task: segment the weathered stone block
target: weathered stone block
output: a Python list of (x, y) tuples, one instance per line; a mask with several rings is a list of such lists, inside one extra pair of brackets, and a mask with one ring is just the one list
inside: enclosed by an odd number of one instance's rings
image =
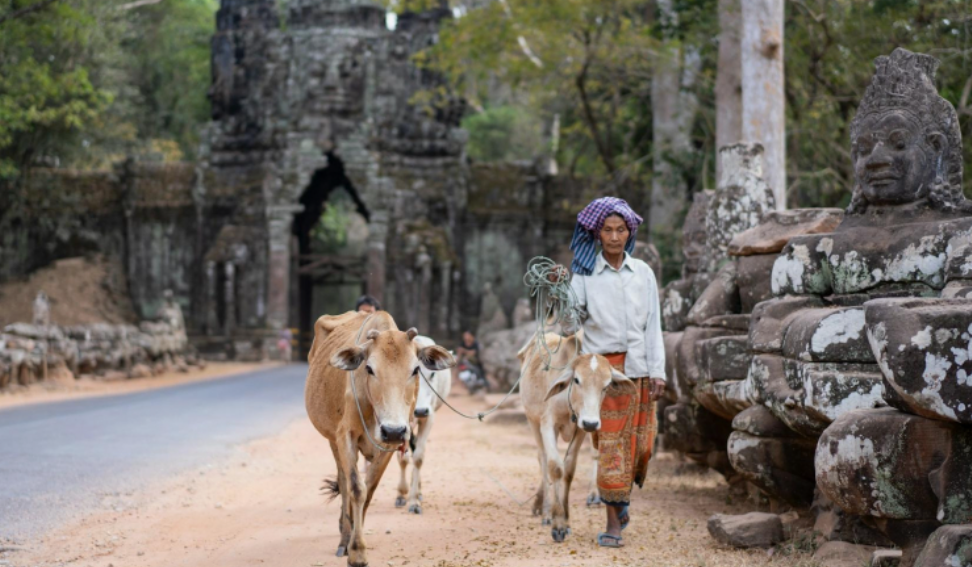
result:
[(764, 255), (742, 256), (734, 259), (736, 266), (736, 279), (739, 292), (742, 313), (751, 313), (754, 307), (761, 302), (773, 298), (771, 283), (772, 269), (777, 256), (773, 254), (762, 254)]
[(875, 362), (866, 334), (864, 308), (833, 308), (809, 309), (801, 311), (792, 318), (785, 330), (782, 350), (784, 355), (790, 358), (807, 361), (861, 362), (870, 363)]
[(772, 496), (793, 505), (806, 507), (812, 503), (814, 492), (813, 467), (814, 452), (816, 445), (815, 440), (802, 438), (780, 438), (758, 437), (736, 430), (730, 437), (727, 445), (730, 462), (735, 470), (748, 480)]
[(739, 548), (768, 548), (784, 540), (783, 526), (779, 516), (775, 514), (753, 512), (742, 515), (731, 515), (715, 514), (708, 519), (707, 526), (710, 535), (719, 542)]
[(686, 328), (677, 348), (677, 374), (679, 383), (685, 392), (690, 392), (698, 382), (700, 378), (700, 365), (695, 350), (696, 344), (700, 341), (716, 337), (740, 335), (741, 331), (731, 329), (712, 327), (699, 327), (691, 326)]
[(871, 346), (888, 381), (910, 411), (927, 417), (972, 424), (972, 302), (961, 299), (881, 299), (866, 303), (867, 330)]
[(790, 296), (764, 301), (753, 308), (752, 321), (749, 331), (749, 340), (751, 351), (764, 353), (779, 353), (782, 349), (785, 330), (793, 319), (803, 310), (823, 307), (824, 303), (821, 298), (806, 296)]
[(723, 266), (698, 298), (687, 315), (687, 323), (693, 325), (700, 325), (706, 320), (716, 316), (738, 314), (740, 310), (739, 290), (735, 278), (735, 265), (730, 262)]
[(868, 565), (875, 550), (873, 546), (858, 545), (846, 542), (832, 541), (824, 544), (815, 552), (813, 558), (818, 564), (829, 567), (859, 567)]
[(818, 235), (806, 235), (792, 238), (782, 251), (774, 264), (771, 283), (773, 294), (780, 296), (789, 294), (796, 295), (808, 294), (822, 296), (832, 293), (833, 289), (829, 271), (824, 264), (833, 238)]
[(767, 408), (761, 405), (754, 405), (735, 416), (732, 422), (733, 430), (759, 437), (771, 437), (788, 438), (797, 437), (797, 434), (790, 429)]
[(885, 408), (874, 410), (856, 410), (839, 417), (820, 437), (815, 458), (816, 479), (821, 491), (847, 512), (895, 520), (938, 521), (945, 523), (972, 523), (972, 429), (948, 422), (920, 417)]
[(667, 332), (677, 332), (683, 330), (687, 324), (686, 319), (694, 301), (694, 296), (692, 292), (692, 281), (688, 279), (680, 279), (667, 284), (663, 289), (661, 295), (663, 329)]
[(725, 380), (741, 380), (747, 376), (752, 357), (747, 351), (748, 338), (744, 336), (728, 336), (702, 340), (696, 343), (696, 351), (700, 359), (700, 382), (717, 382)]
[(707, 383), (696, 386), (694, 393), (696, 400), (703, 406), (717, 415), (726, 419), (733, 419), (737, 414), (753, 405), (755, 396), (749, 387), (749, 383), (743, 380), (729, 380), (715, 383)]
[(746, 256), (762, 254), (775, 254), (781, 251), (791, 238), (800, 235), (834, 232), (844, 215), (843, 209), (791, 209), (782, 211), (770, 211), (765, 214), (760, 224), (734, 237), (729, 245), (728, 252), (730, 256)]
[(955, 526), (943, 526), (934, 532), (929, 538), (923, 550), (915, 563), (915, 567), (972, 567), (972, 525), (957, 525)]

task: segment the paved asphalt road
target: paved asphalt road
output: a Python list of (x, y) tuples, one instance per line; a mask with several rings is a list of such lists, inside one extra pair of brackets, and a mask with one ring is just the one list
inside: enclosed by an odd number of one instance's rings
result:
[(149, 482), (232, 455), (238, 446), (250, 440), (276, 433), (304, 414), (303, 393), (306, 365), (292, 365), (230, 377), (130, 394), (33, 405), (0, 410), (0, 540), (17, 541), (40, 534), (118, 494), (137, 489)]

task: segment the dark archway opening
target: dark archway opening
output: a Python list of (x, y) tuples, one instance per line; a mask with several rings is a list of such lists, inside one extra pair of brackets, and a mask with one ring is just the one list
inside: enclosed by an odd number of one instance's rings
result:
[(306, 357), (313, 339), (313, 325), (317, 318), (324, 313), (338, 314), (353, 308), (353, 297), (362, 294), (365, 284), (367, 223), (370, 219), (370, 213), (354, 185), (346, 175), (343, 162), (331, 152), (327, 152), (328, 166), (314, 172), (308, 185), (300, 197), (304, 210), (294, 217), (293, 230), (297, 243), (298, 254), (295, 266), (297, 287), (296, 292), (296, 313), (292, 315), (292, 325), (299, 328), (298, 348), (300, 357)]

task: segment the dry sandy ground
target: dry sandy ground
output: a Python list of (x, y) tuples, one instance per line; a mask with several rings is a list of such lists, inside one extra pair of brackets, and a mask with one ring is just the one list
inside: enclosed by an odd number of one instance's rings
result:
[[(678, 473), (679, 465), (671, 455), (656, 457), (646, 489), (634, 493), (631, 524), (625, 533), (624, 549), (599, 549), (593, 541), (603, 522), (603, 508), (584, 508), (590, 459), (582, 458), (572, 497), (572, 534), (564, 544), (555, 544), (525, 502), (518, 504), (510, 496), (526, 502), (533, 492), (539, 475), (534, 444), (525, 424), (490, 425), (462, 420), (443, 407), (429, 443), (424, 472), (424, 515), (415, 516), (393, 506), (398, 476), (397, 462), (390, 464), (367, 517), (366, 532), (371, 566), (414, 566), (553, 567), (587, 565), (680, 567), (773, 565), (782, 566), (810, 565), (806, 556), (769, 556), (763, 551), (737, 551), (716, 545), (706, 533), (706, 520), (711, 513), (749, 511), (743, 506), (728, 505), (728, 487), (715, 473)], [(0, 564), (34, 567), (60, 565), (110, 567), (224, 567), (267, 566), (307, 567), (345, 566), (346, 559), (333, 557), (338, 543), (338, 502), (329, 503), (319, 492), (322, 479), (336, 474), (328, 445), (303, 418), (277, 436), (248, 444), (237, 457), (177, 477), (142, 493), (118, 497), (107, 508), (20, 550), (0, 555)], [(465, 396), (452, 398), (465, 409), (480, 409), (484, 404)]]
[(105, 381), (89, 378), (61, 380), (53, 380), (49, 382), (38, 382), (11, 392), (0, 392), (0, 409), (27, 404), (58, 401), (87, 397), (124, 394), (172, 386), (185, 383), (208, 380), (278, 366), (283, 363), (276, 362), (256, 363), (224, 362), (209, 362), (202, 370), (192, 367), (186, 373), (173, 371), (156, 377), (116, 381)]

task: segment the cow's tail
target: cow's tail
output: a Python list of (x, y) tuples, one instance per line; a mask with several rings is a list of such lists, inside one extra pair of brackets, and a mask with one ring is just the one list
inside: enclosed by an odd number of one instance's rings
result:
[(322, 494), (326, 496), (329, 503), (340, 495), (340, 485), (336, 479), (325, 478), (323, 482), (324, 483), (321, 489)]

